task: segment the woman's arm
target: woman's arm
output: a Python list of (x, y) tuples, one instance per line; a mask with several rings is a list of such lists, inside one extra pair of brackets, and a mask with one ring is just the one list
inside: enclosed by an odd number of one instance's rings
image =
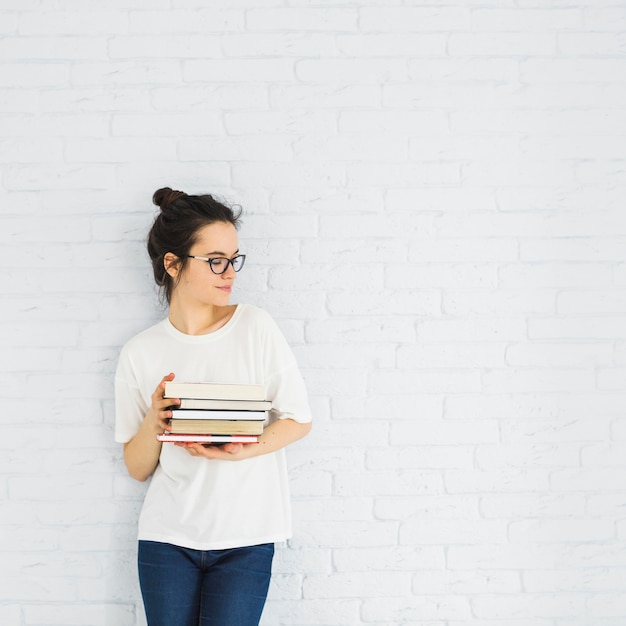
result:
[(173, 380), (174, 374), (170, 373), (162, 379), (152, 395), (152, 402), (139, 430), (131, 440), (124, 444), (124, 460), (130, 476), (142, 482), (148, 479), (155, 470), (158, 464), (162, 445), (156, 438), (157, 435), (168, 429), (168, 420), (173, 415), (169, 407), (179, 401), (171, 398), (164, 399), (165, 382)]
[(276, 451), (302, 438), (308, 434), (311, 428), (311, 423), (300, 423), (287, 418), (277, 420), (265, 428), (257, 444), (227, 444), (220, 446), (206, 446), (196, 443), (176, 443), (175, 445), (186, 448), (190, 455), (209, 459), (234, 460), (242, 460)]

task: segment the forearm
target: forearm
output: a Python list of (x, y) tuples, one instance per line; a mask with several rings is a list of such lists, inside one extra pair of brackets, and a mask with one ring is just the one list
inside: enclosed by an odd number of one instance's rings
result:
[(155, 422), (151, 417), (147, 415), (135, 437), (124, 445), (124, 460), (130, 476), (142, 482), (146, 480), (152, 475), (158, 464), (162, 445), (156, 438), (157, 434), (161, 431)]
[(254, 444), (226, 444), (222, 446), (206, 446), (196, 443), (178, 443), (173, 445), (186, 448), (190, 454), (212, 460), (223, 460), (238, 461), (274, 452), (306, 436), (311, 428), (311, 423), (301, 423), (288, 419), (277, 420), (265, 428), (259, 442)]
[(258, 456), (276, 451), (302, 438), (308, 434), (311, 428), (311, 423), (301, 423), (288, 418), (277, 420), (265, 428), (258, 444), (248, 445), (244, 446), (244, 451), (246, 457)]

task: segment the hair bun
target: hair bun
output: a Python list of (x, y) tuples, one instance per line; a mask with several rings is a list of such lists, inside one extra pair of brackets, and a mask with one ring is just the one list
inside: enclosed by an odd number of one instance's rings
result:
[(185, 192), (174, 190), (168, 187), (158, 189), (153, 195), (153, 203), (157, 206), (159, 206), (162, 212), (169, 210), (173, 203), (180, 198), (188, 196)]

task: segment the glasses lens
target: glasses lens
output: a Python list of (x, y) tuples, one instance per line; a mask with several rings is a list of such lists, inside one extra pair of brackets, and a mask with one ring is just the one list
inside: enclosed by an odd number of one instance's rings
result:
[(235, 257), (231, 260), (233, 267), (233, 269), (237, 272), (241, 270), (244, 264), (245, 260), (245, 255), (240, 255)]
[(229, 260), (225, 258), (221, 257), (216, 257), (218, 258), (213, 258), (209, 260), (210, 267), (212, 271), (216, 274), (221, 274), (225, 272), (228, 266)]

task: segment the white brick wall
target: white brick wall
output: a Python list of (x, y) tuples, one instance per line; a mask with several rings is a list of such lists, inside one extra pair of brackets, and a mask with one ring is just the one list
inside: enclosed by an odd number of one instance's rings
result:
[(161, 317), (142, 244), (153, 213), (150, 196), (160, 185), (221, 194), (245, 207), (242, 243), (251, 257), (236, 297), (269, 308), (294, 346), (308, 383), (317, 423), (311, 436), (290, 450), (296, 533), (277, 553), (275, 575), (263, 624), (290, 626), (624, 626), (626, 615), (626, 2), (622, 0), (441, 0), (421, 3), (414, 0), (126, 0), (122, 1), (2, 0), (0, 4), (0, 238), (2, 249), (0, 524), (0, 624), (10, 626), (138, 626), (144, 623), (135, 574), (135, 524), (145, 487), (126, 477), (119, 446), (113, 443), (112, 377), (119, 348), (134, 333)]

